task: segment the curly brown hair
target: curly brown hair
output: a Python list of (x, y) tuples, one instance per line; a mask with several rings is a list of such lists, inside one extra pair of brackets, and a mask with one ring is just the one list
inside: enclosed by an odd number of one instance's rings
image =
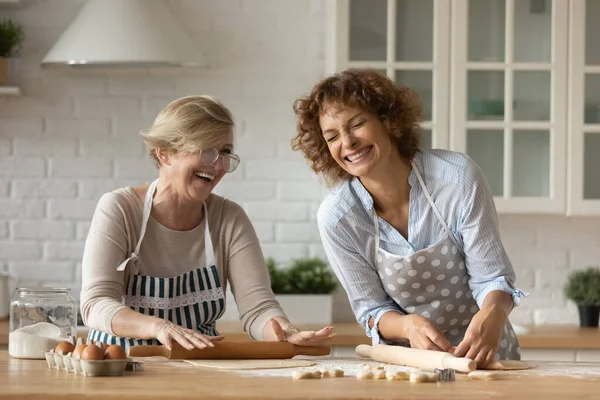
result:
[(326, 78), (316, 84), (308, 95), (296, 100), (293, 107), (298, 118), (297, 125), (297, 135), (292, 141), (292, 150), (302, 151), (312, 170), (324, 177), (328, 186), (333, 186), (344, 180), (350, 179), (351, 175), (339, 166), (330, 154), (319, 123), (319, 117), (328, 107), (357, 107), (376, 115), (386, 123), (402, 157), (412, 159), (420, 147), (422, 108), (418, 94), (408, 87), (398, 86), (386, 76), (372, 70), (364, 69), (349, 69)]

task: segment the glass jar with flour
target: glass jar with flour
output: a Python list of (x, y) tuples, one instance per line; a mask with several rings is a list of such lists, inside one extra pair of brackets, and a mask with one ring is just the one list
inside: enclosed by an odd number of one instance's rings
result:
[(74, 298), (69, 295), (70, 288), (17, 288), (10, 305), (9, 355), (14, 358), (35, 359), (45, 359), (44, 352), (55, 348), (58, 343), (76, 338), (78, 305)]

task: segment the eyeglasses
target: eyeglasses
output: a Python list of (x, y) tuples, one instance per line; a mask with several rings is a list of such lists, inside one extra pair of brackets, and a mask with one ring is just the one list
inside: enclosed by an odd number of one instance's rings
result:
[(233, 172), (238, 166), (240, 162), (240, 159), (238, 155), (225, 153), (226, 154), (220, 154), (218, 150), (214, 148), (208, 148), (201, 150), (200, 155), (201, 160), (204, 165), (208, 165), (213, 166), (221, 157), (222, 161), (222, 168), (228, 173)]

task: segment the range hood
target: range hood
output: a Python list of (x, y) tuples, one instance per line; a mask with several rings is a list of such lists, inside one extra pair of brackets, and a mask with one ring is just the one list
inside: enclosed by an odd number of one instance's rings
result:
[(207, 64), (204, 56), (195, 45), (165, 3), (161, 0), (87, 0), (74, 20), (51, 49), (41, 63), (43, 67), (71, 66), (88, 67), (132, 67), (203, 66)]

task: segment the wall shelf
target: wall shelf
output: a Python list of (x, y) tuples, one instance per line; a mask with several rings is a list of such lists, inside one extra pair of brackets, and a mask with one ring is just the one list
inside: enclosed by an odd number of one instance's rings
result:
[[(19, 87), (5, 86), (0, 86), (0, 96), (19, 96), (21, 95), (21, 91)], [(0, 2), (3, 1), (5, 0), (0, 0)]]

